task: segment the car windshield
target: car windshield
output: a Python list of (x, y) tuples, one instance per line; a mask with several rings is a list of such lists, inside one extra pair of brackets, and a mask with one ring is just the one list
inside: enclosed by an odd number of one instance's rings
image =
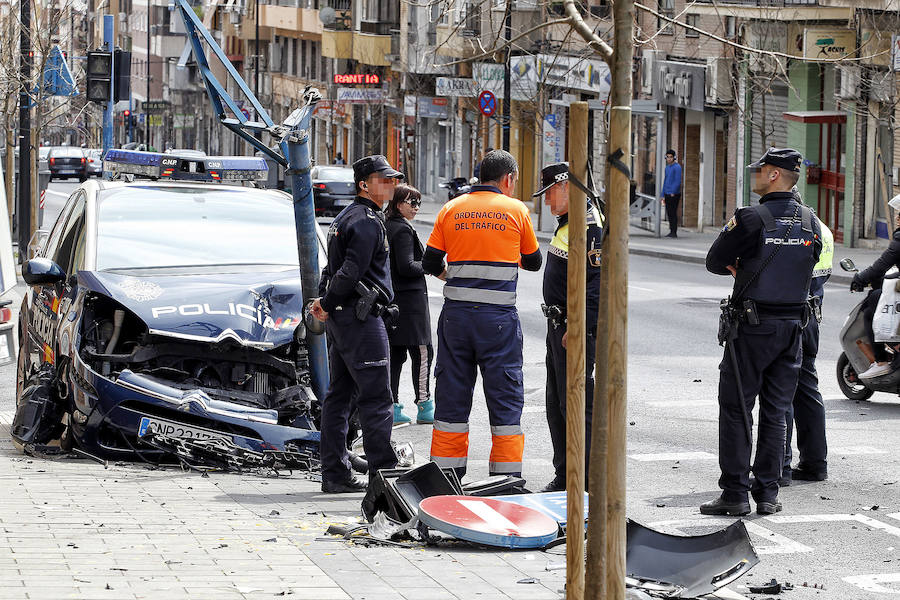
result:
[(72, 147), (59, 147), (57, 148), (52, 148), (50, 152), (50, 157), (76, 157), (80, 158), (84, 156), (82, 148)]
[(274, 193), (245, 188), (160, 187), (137, 185), (102, 191), (98, 203), (97, 246), (97, 270), (228, 265), (274, 265), (295, 266), (299, 265), (293, 205), (290, 199)]
[(315, 176), (316, 179), (321, 180), (343, 182), (354, 182), (353, 170), (349, 168), (333, 167), (320, 167)]

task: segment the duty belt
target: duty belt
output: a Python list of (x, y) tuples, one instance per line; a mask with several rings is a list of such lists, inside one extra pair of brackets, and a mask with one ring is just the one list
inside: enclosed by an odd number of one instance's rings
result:
[(557, 328), (562, 325), (565, 325), (567, 321), (566, 316), (566, 308), (558, 305), (548, 305), (541, 303), (541, 309), (545, 317), (550, 321), (554, 328)]

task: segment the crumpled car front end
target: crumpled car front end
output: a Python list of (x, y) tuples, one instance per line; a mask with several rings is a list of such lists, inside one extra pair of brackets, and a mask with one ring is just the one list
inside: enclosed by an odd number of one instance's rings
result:
[[(73, 440), (85, 451), (106, 458), (139, 458), (161, 452), (145, 442), (149, 433), (175, 438), (199, 440), (226, 440), (241, 448), (256, 451), (313, 451), (318, 448), (319, 434), (315, 427), (318, 405), (311, 388), (298, 277), (258, 284), (261, 275), (239, 276), (223, 283), (221, 277), (191, 278), (190, 282), (129, 277), (104, 273), (79, 272), (83, 291), (70, 312), (72, 343), (60, 374), (64, 394), (71, 396), (69, 426)], [(65, 331), (61, 336), (63, 351), (67, 342)]]

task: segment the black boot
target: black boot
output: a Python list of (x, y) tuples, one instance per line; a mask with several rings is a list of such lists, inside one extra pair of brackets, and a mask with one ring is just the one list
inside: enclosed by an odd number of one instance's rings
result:
[(721, 496), (715, 500), (704, 503), (700, 507), (701, 514), (710, 515), (742, 516), (749, 514), (751, 509), (749, 501), (745, 501), (730, 502), (726, 500)]

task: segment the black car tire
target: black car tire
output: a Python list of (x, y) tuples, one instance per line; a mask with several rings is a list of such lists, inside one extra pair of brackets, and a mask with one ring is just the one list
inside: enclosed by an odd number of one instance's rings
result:
[(858, 376), (845, 353), (842, 353), (837, 362), (836, 372), (839, 387), (842, 393), (850, 400), (863, 401), (867, 400), (874, 394), (874, 390), (867, 387), (858, 379)]

